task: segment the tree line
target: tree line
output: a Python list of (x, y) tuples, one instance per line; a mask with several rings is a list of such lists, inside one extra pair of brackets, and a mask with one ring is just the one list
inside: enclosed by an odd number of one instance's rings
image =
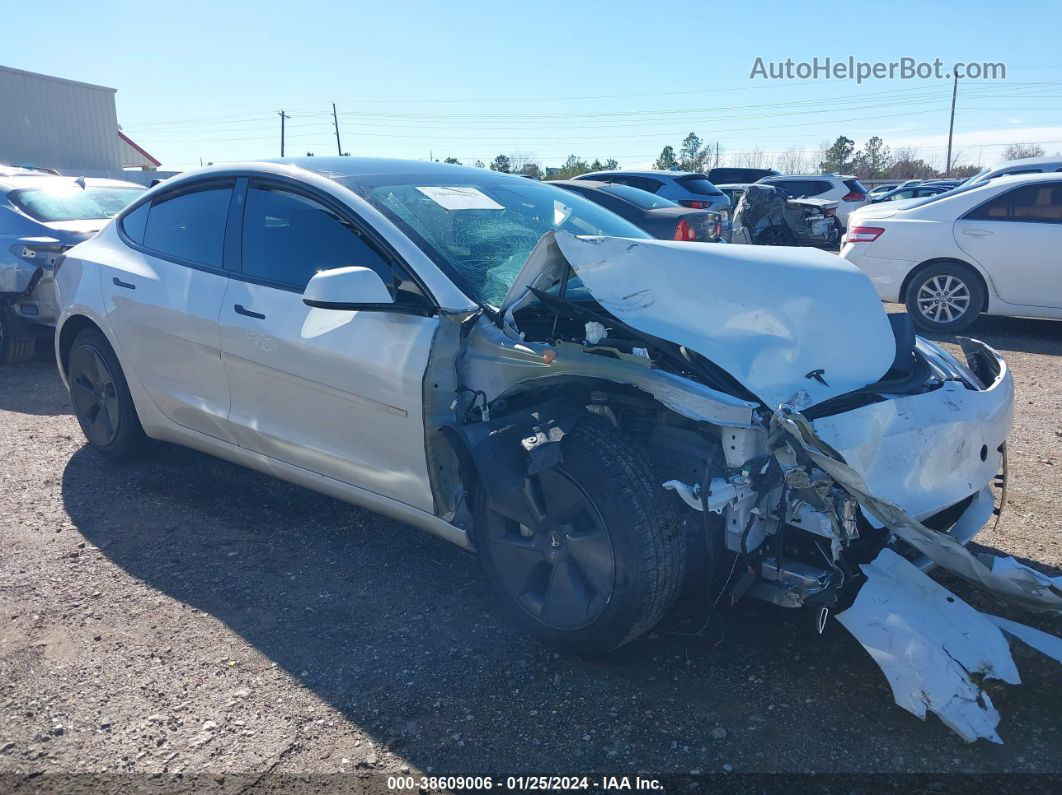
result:
[[(841, 135), (831, 144), (824, 143), (814, 150), (795, 146), (782, 152), (773, 160), (761, 149), (730, 153), (725, 157), (718, 144), (705, 143), (695, 132), (690, 132), (677, 149), (666, 144), (653, 165), (656, 169), (702, 172), (723, 165), (751, 168), (774, 168), (785, 174), (842, 173), (865, 179), (924, 179), (945, 176), (963, 178), (978, 173), (981, 164), (961, 163), (962, 153), (956, 152), (949, 173), (945, 174), (936, 165), (920, 156), (917, 147), (901, 147), (891, 150), (880, 136), (873, 136), (858, 150), (852, 138)], [(530, 151), (496, 155), (489, 166), (479, 159), (469, 165), (501, 172), (518, 174), (536, 179), (570, 179), (585, 173), (620, 168), (616, 158), (587, 160), (572, 153), (560, 168), (543, 168)], [(1012, 144), (1006, 148), (1003, 158), (1011, 160), (1045, 155), (1044, 148), (1035, 144)], [(448, 157), (441, 162), (463, 164), (457, 158)]]

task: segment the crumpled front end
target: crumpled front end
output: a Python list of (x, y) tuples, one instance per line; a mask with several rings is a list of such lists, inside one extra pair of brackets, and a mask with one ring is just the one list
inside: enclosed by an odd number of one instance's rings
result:
[[(983, 511), (985, 493), (991, 505), (991, 486), (1002, 469), (1005, 443), (1013, 418), (1013, 380), (1002, 358), (988, 346), (973, 340), (966, 341), (967, 355), (975, 358), (982, 373), (981, 378), (924, 339), (917, 344), (922, 355), (933, 365), (939, 386), (933, 390), (911, 395), (899, 395), (837, 414), (817, 418), (811, 422), (819, 438), (840, 453), (847, 464), (861, 475), (871, 493), (894, 503), (917, 520), (931, 522), (953, 508), (961, 508), (952, 518), (957, 523), (967, 510)], [(879, 518), (870, 513), (865, 517), (876, 529), (884, 526)]]
[[(702, 536), (711, 554), (708, 583), (714, 605), (730, 605), (751, 596), (788, 608), (810, 608), (821, 632), (834, 610), (848, 607), (838, 616), (886, 672), (901, 705), (918, 715), (932, 710), (966, 739), (996, 739), (997, 715), (972, 675), (1017, 680), (1009, 656), (999, 651), (1001, 624), (971, 608), (953, 611), (966, 622), (957, 635), (993, 646), (961, 657), (927, 615), (943, 598), (923, 572), (938, 565), (1013, 603), (1037, 610), (1062, 611), (1060, 584), (1011, 559), (971, 553), (964, 545), (1001, 509), (1005, 496), (1005, 441), (1012, 423), (1014, 385), (1002, 356), (980, 341), (963, 340), (964, 363), (885, 314), (865, 276), (840, 267), (829, 254), (792, 249), (737, 250), (549, 234), (540, 241), (493, 323), (482, 317), (461, 355), (467, 416), (504, 424), (518, 406), (529, 418), (524, 436), (556, 443), (547, 432), (563, 431), (571, 409), (604, 417), (642, 446), (674, 500), (685, 531)], [(1008, 633), (1040, 647), (1054, 647), (1027, 627), (1013, 625)], [(536, 445), (531, 460), (547, 467), (552, 459)], [(583, 289), (571, 296), (566, 292), (571, 276), (579, 277)]]

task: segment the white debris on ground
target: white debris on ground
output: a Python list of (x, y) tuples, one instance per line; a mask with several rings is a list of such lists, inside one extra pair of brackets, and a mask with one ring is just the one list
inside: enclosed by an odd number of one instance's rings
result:
[(970, 605), (955, 596), (896, 553), (885, 548), (874, 561), (861, 567), (867, 578), (853, 605), (836, 618), (868, 651), (888, 679), (897, 704), (923, 720), (928, 709), (968, 742), (983, 737), (997, 743), (1003, 742), (995, 730), (1001, 718), (985, 692), (969, 678), (973, 673), (1019, 685), (1020, 679), (1008, 645), (1000, 629)]
[[(1003, 618), (980, 613), (887, 547), (869, 564), (860, 566), (868, 578), (850, 608), (836, 617), (869, 652), (890, 683), (897, 704), (922, 719), (929, 709), (968, 743), (980, 738), (1003, 743), (996, 729), (1001, 717), (982, 688), (970, 678), (974, 674), (1015, 684), (1021, 683), (1003, 630), (1062, 663), (1062, 639)], [(773, 425), (787, 432), (815, 463), (896, 534), (940, 566), (1009, 601), (1035, 610), (1062, 611), (1062, 584), (1011, 558), (984, 554), (977, 557), (951, 537), (922, 524), (892, 502), (871, 495), (863, 477), (843, 461), (816, 434), (804, 416), (791, 410), (776, 412)]]
[(1040, 630), (1019, 623), (1014, 621), (990, 614), (982, 614), (993, 622), (1008, 634), (1020, 640), (1030, 647), (1062, 663), (1062, 639)]
[(1002, 629), (1044, 653), (1062, 661), (1062, 640), (1018, 623), (979, 612), (890, 549), (883, 550), (873, 562), (861, 567), (867, 579), (851, 607), (836, 618), (863, 645), (887, 677), (897, 704), (923, 720), (928, 709), (969, 743), (981, 738), (1003, 743), (996, 729), (1001, 717), (985, 691), (972, 679), (973, 675), (1019, 685), (1021, 680)]

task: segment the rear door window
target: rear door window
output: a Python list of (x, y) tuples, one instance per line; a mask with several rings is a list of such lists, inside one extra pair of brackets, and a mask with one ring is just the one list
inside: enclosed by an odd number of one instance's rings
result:
[(1015, 221), (1030, 222), (1062, 223), (1062, 183), (1048, 183), (1025, 186), (1012, 192), (1011, 219)]
[(164, 196), (152, 203), (146, 222), (142, 245), (160, 255), (195, 264), (221, 268), (225, 230), (233, 185), (232, 180), (219, 183), (215, 182), (199, 185)]
[(983, 204), (967, 213), (964, 218), (970, 220), (988, 220), (1003, 221), (1008, 220), (1011, 200), (1011, 193), (1004, 193)]

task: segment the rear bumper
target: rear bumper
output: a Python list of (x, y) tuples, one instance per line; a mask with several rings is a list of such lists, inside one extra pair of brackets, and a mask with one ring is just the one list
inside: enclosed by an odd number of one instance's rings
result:
[(839, 254), (862, 270), (870, 279), (882, 301), (891, 302), (900, 302), (903, 282), (918, 263), (909, 260), (873, 257), (868, 255), (868, 251), (874, 244), (844, 242)]

